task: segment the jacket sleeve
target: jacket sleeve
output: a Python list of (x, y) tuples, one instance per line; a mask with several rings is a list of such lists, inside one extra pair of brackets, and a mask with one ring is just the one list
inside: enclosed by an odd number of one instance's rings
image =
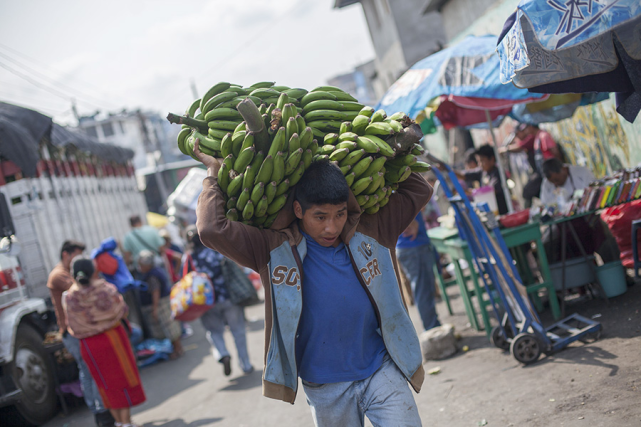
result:
[(268, 234), (276, 232), (268, 230), (261, 230), (255, 227), (249, 226), (237, 221), (231, 221), (225, 216), (226, 212), (224, 197), (215, 177), (207, 177), (203, 182), (203, 190), (198, 200), (197, 211), (197, 226), (200, 238), (204, 245), (215, 250), (239, 264), (258, 272), (269, 260), (269, 251)]
[(388, 247), (395, 246), (399, 235), (406, 229), (431, 198), (433, 189), (419, 173), (413, 172), (407, 180), (399, 184), (398, 190), (392, 194), (387, 205), (382, 208), (376, 213), (378, 224), (378, 232), (382, 243)]

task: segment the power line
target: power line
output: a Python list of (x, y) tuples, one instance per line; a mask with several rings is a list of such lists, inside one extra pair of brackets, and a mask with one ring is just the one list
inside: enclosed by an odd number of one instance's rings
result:
[(73, 98), (57, 90), (44, 85), (28, 76), (12, 68), (8, 65), (0, 62), (0, 67), (4, 68), (8, 71), (17, 76), (23, 79), (37, 87), (48, 92), (52, 94), (68, 101), (69, 102), (73, 102)]
[[(68, 91), (74, 92), (85, 98), (91, 99), (93, 98), (95, 104), (96, 99), (63, 83), (57, 81), (41, 73), (1, 52), (0, 53), (0, 57), (4, 58), (7, 60), (29, 72), (37, 76), (43, 80), (47, 81), (51, 84), (64, 87)], [(98, 104), (102, 104), (102, 101), (98, 101)]]

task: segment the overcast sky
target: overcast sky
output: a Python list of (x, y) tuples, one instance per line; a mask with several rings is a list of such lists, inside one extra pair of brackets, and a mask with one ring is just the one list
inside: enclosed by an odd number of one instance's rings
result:
[(76, 98), (79, 114), (141, 108), (154, 110), (164, 115), (168, 111), (182, 113), (193, 99), (189, 81), (193, 78), (200, 95), (216, 82), (225, 81), (246, 85), (259, 81), (275, 81), (279, 84), (310, 89), (321, 84), (334, 75), (350, 71), (357, 65), (373, 58), (374, 54), (361, 6), (357, 4), (338, 11), (332, 8), (334, 0), (172, 0), (111, 0), (107, 1), (55, 0), (0, 0), (0, 100), (32, 108), (53, 117), (59, 123), (75, 123), (69, 98)]

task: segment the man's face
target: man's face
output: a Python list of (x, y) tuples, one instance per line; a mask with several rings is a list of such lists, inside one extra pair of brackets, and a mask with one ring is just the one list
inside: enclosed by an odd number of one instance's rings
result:
[(63, 252), (62, 258), (62, 262), (63, 264), (66, 268), (70, 268), (71, 261), (77, 256), (81, 255), (84, 252), (80, 249), (76, 249), (75, 251), (71, 252)]
[(298, 201), (294, 201), (294, 208), (295, 213), (300, 222), (302, 230), (314, 239), (320, 245), (326, 247), (337, 246), (340, 242), (339, 236), (343, 229), (347, 219), (347, 202), (336, 205), (331, 204), (317, 205), (313, 205), (303, 213), (302, 208)]
[(555, 185), (555, 187), (562, 187), (565, 183), (567, 179), (568, 173), (566, 167), (562, 168), (560, 172), (553, 172), (549, 174), (548, 179), (551, 183)]
[(479, 161), (482, 169), (484, 172), (488, 172), (492, 170), (495, 166), (496, 162), (496, 158), (482, 156), (478, 156)]

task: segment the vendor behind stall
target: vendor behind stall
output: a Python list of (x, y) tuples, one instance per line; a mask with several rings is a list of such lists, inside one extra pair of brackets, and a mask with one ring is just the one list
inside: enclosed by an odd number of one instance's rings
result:
[[(588, 187), (591, 182), (595, 180), (594, 176), (590, 170), (584, 167), (564, 164), (556, 158), (552, 158), (545, 161), (542, 165), (542, 171), (544, 175), (540, 198), (542, 203), (547, 206), (556, 205), (559, 209), (563, 209), (565, 203), (569, 202), (574, 192)], [(587, 254), (597, 252), (605, 264), (619, 259), (619, 249), (613, 236), (598, 215), (591, 215), (570, 220)], [(550, 227), (543, 236), (543, 240), (550, 263), (561, 260), (560, 247), (561, 237), (557, 227)], [(572, 258), (581, 256), (580, 250), (569, 232), (566, 236), (567, 248), (567, 257)]]

